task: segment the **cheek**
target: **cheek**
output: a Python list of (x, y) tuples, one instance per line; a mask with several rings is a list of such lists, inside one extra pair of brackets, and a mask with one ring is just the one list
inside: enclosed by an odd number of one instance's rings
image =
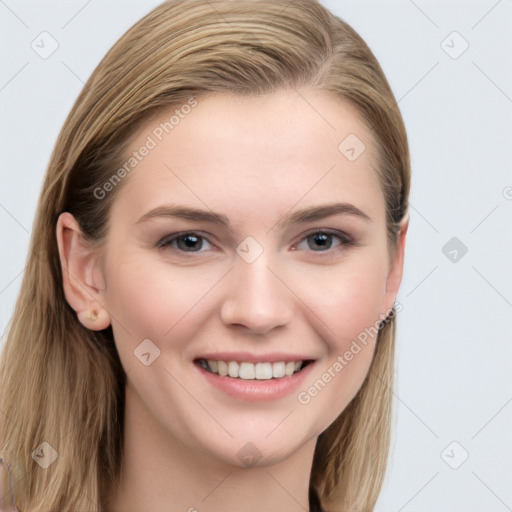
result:
[(311, 312), (311, 322), (317, 316), (316, 324), (321, 328), (332, 351), (344, 350), (346, 345), (361, 333), (379, 323), (385, 296), (386, 262), (379, 258), (374, 258), (369, 255), (361, 253), (360, 257), (355, 256), (344, 265), (322, 267), (301, 276), (298, 280), (297, 293), (308, 307)]
[(202, 316), (204, 300), (216, 280), (211, 276), (198, 275), (197, 269), (182, 269), (173, 271), (166, 263), (150, 261), (142, 257), (135, 257), (128, 260), (120, 261), (111, 267), (107, 301), (120, 351), (133, 350), (143, 339), (151, 339), (163, 353), (171, 341), (174, 349), (184, 335), (187, 340), (202, 323), (198, 320)]
[(303, 308), (309, 312), (308, 322), (315, 326), (325, 342), (325, 355), (319, 363), (317, 370), (298, 396), (298, 402), (310, 411), (314, 409), (321, 420), (320, 430), (327, 428), (347, 406), (357, 393), (364, 381), (372, 361), (382, 310), (383, 299), (385, 294), (386, 261), (369, 252), (350, 259), (345, 265), (315, 270), (313, 275), (303, 276), (299, 293), (309, 308)]

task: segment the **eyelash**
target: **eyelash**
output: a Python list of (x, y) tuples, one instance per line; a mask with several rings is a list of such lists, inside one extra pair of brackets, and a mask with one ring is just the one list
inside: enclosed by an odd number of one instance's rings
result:
[[(334, 251), (342, 249), (348, 246), (352, 246), (356, 245), (354, 240), (349, 236), (343, 232), (326, 229), (315, 229), (305, 234), (296, 245), (298, 245), (302, 242), (313, 236), (320, 234), (331, 236), (339, 240), (339, 244), (333, 247), (330, 247), (325, 250), (318, 250), (318, 251), (311, 249), (310, 252), (326, 255), (332, 254)], [(188, 236), (192, 236), (213, 245), (206, 236), (194, 231), (187, 231), (165, 236), (156, 245), (157, 248), (169, 250), (181, 255), (206, 252), (202, 250), (194, 251), (185, 251), (176, 248), (170, 245), (179, 239)]]

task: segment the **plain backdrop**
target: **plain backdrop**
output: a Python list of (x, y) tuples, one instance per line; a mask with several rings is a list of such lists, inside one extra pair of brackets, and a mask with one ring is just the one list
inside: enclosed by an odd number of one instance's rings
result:
[[(395, 397), (396, 418), (389, 469), (376, 512), (500, 512), (512, 509), (512, 356), (511, 333), (512, 305), (512, 174), (511, 170), (512, 98), (512, 1), (352, 0), (323, 0), (323, 4), (356, 28), (378, 57), (397, 98), (408, 130), (412, 159), (411, 225), (409, 230), (404, 280), (398, 299), (404, 308), (398, 317), (397, 366)], [(57, 135), (84, 82), (113, 43), (136, 21), (160, 2), (155, 1), (71, 0), (66, 1), (0, 0), (0, 173), (0, 332), (5, 333), (21, 283), (31, 229), (42, 180)], [(51, 55), (41, 55), (41, 37), (45, 38), (46, 52), (59, 45)]]

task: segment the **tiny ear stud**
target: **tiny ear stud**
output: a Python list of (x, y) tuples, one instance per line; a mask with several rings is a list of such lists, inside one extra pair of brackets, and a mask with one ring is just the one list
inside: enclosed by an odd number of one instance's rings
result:
[(86, 310), (82, 311), (77, 314), (79, 322), (86, 328), (92, 330), (102, 330), (106, 328), (110, 325), (110, 318), (108, 314), (105, 310), (101, 309), (99, 311), (95, 310)]

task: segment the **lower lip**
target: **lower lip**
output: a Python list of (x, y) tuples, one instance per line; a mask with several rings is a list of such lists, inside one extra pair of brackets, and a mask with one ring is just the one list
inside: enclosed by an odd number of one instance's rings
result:
[(291, 393), (298, 388), (311, 372), (315, 363), (311, 362), (305, 368), (291, 376), (286, 376), (281, 378), (265, 380), (247, 380), (219, 375), (208, 371), (194, 363), (194, 365), (206, 379), (211, 384), (228, 395), (241, 400), (257, 402), (271, 401), (279, 399)]

